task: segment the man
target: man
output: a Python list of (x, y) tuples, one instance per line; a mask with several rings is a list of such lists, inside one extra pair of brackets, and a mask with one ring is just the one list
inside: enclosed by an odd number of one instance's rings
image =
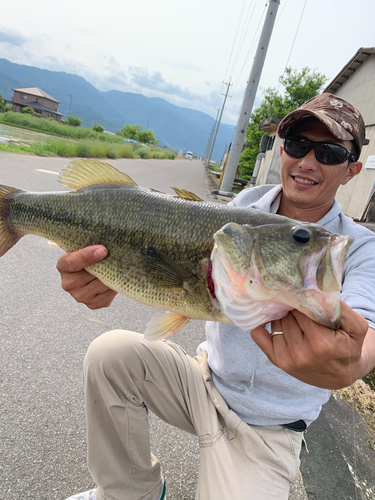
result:
[[(132, 332), (116, 331), (105, 334), (93, 342), (86, 356), (84, 370), (87, 413), (88, 466), (99, 489), (70, 498), (105, 500), (154, 500), (164, 498), (165, 487), (158, 460), (150, 453), (147, 418), (147, 408), (169, 423), (198, 436), (200, 447), (200, 469), (196, 500), (287, 500), (290, 483), (297, 477), (304, 429), (319, 415), (321, 407), (329, 398), (330, 390), (347, 386), (370, 371), (375, 364), (375, 275), (372, 262), (375, 251), (375, 235), (343, 215), (335, 199), (338, 187), (346, 183), (361, 171), (362, 165), (358, 160), (365, 138), (365, 127), (359, 112), (348, 103), (330, 94), (322, 94), (306, 103), (283, 119), (277, 132), (285, 140), (281, 150), (281, 186), (262, 186), (241, 192), (233, 201), (234, 206), (248, 206), (309, 222), (318, 222), (333, 232), (352, 235), (356, 238), (345, 261), (342, 297), (342, 327), (335, 331), (317, 324), (298, 311), (292, 311), (285, 318), (271, 323), (271, 332), (261, 326), (249, 333), (230, 325), (208, 322), (206, 329), (207, 341), (200, 346), (198, 356), (192, 359), (172, 342), (146, 342), (141, 335)], [(58, 263), (63, 288), (71, 293), (74, 298), (92, 308), (109, 306), (116, 294), (82, 269), (106, 256), (105, 248), (96, 246), (63, 256)]]

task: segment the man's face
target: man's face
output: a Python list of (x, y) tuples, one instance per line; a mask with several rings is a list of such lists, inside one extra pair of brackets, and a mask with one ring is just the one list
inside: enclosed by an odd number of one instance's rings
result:
[[(296, 208), (313, 210), (325, 208), (330, 209), (333, 203), (338, 187), (345, 184), (361, 170), (361, 163), (353, 161), (348, 168), (348, 160), (338, 165), (328, 165), (320, 163), (316, 158), (314, 148), (305, 157), (299, 158), (290, 157), (286, 154), (281, 145), (281, 179), (283, 187), (283, 194), (288, 202)], [(293, 130), (293, 136), (300, 136), (318, 142), (324, 141), (339, 144), (351, 151), (352, 147), (351, 141), (341, 141), (333, 136), (323, 123), (316, 119), (303, 122)]]

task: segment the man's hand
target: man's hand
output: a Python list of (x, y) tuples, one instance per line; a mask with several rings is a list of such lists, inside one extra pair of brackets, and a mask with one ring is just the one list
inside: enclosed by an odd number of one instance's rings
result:
[(96, 245), (63, 255), (58, 261), (56, 266), (61, 275), (61, 284), (63, 289), (71, 294), (76, 301), (84, 304), (91, 309), (98, 309), (108, 307), (112, 302), (117, 293), (106, 286), (98, 279), (88, 273), (84, 268), (101, 260), (108, 255), (107, 249), (102, 246)]
[(304, 382), (318, 387), (330, 389), (338, 389), (350, 385), (356, 380), (369, 372), (375, 364), (375, 330), (369, 329), (367, 321), (359, 314), (351, 309), (347, 304), (341, 301), (342, 311), (342, 323), (340, 329), (333, 330), (318, 324), (297, 310), (293, 310), (285, 318), (272, 322), (271, 327), (272, 332), (283, 332), (283, 335), (270, 336), (269, 332), (263, 327), (258, 327), (250, 332), (253, 339), (266, 355), (271, 362), (289, 374)]

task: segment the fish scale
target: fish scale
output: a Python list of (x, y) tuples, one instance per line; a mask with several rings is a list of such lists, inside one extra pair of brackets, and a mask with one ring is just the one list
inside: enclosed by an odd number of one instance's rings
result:
[[(148, 329), (150, 337), (162, 337), (175, 332), (191, 318), (236, 323), (238, 313), (225, 313), (252, 294), (255, 279), (258, 293), (266, 298), (268, 292), (273, 298), (275, 288), (281, 292), (276, 308), (279, 312), (280, 303), (287, 302), (287, 307), (281, 308), (284, 316), (297, 303), (293, 295), (292, 307), (286, 292), (292, 288), (299, 297), (310, 296), (299, 308), (325, 324), (337, 324), (337, 296), (333, 312), (323, 311), (320, 302), (340, 290), (339, 275), (349, 243), (349, 238), (335, 235), (315, 224), (302, 223), (283, 217), (251, 209), (206, 202), (189, 201), (139, 187), (128, 177), (107, 164), (89, 160), (75, 160), (60, 175), (60, 182), (75, 191), (46, 193), (33, 193), (0, 185), (0, 257), (26, 234), (38, 235), (53, 241), (68, 252), (100, 243), (108, 248), (108, 257), (86, 269), (105, 284), (130, 298), (169, 312), (152, 321)], [(314, 281), (321, 259), (324, 264), (325, 279), (319, 279), (327, 289), (321, 291)], [(341, 242), (342, 249), (334, 255), (340, 261), (331, 266), (330, 247)], [(297, 229), (303, 229), (308, 236), (307, 240), (292, 237)], [(304, 288), (304, 272), (309, 274), (309, 290)], [(256, 324), (257, 317), (245, 324), (250, 327)], [(258, 299), (252, 296), (249, 312)]]

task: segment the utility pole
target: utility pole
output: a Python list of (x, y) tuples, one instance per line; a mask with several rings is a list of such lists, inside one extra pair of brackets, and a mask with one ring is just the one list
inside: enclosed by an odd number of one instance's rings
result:
[(220, 116), (217, 124), (215, 134), (212, 143), (209, 153), (207, 162), (207, 166), (209, 166), (211, 158), (217, 135), (221, 120), (225, 105), (231, 83), (230, 84), (231, 78), (228, 83), (223, 82), (227, 87), (227, 88), (223, 103), (221, 110)]
[(221, 188), (224, 191), (231, 191), (246, 135), (249, 122), (264, 63), (276, 16), (280, 0), (270, 0), (265, 20), (251, 71), (245, 93), (240, 116), (238, 120), (235, 133), (232, 144), (232, 148), (230, 153)]
[(68, 116), (70, 116), (71, 108), (72, 99), (72, 95), (70, 95), (70, 100), (69, 109)]
[(213, 129), (214, 125), (213, 125), (210, 132), (208, 140), (205, 151), (204, 155), (203, 157), (205, 163), (207, 159), (209, 145), (212, 137), (213, 131)]
[[(215, 108), (213, 109), (217, 110), (217, 115), (213, 126), (211, 132), (207, 146), (205, 157), (206, 163), (208, 158), (210, 151), (212, 142), (217, 123), (220, 110), (220, 108)], [(207, 162), (206, 165), (209, 166), (209, 165)]]

